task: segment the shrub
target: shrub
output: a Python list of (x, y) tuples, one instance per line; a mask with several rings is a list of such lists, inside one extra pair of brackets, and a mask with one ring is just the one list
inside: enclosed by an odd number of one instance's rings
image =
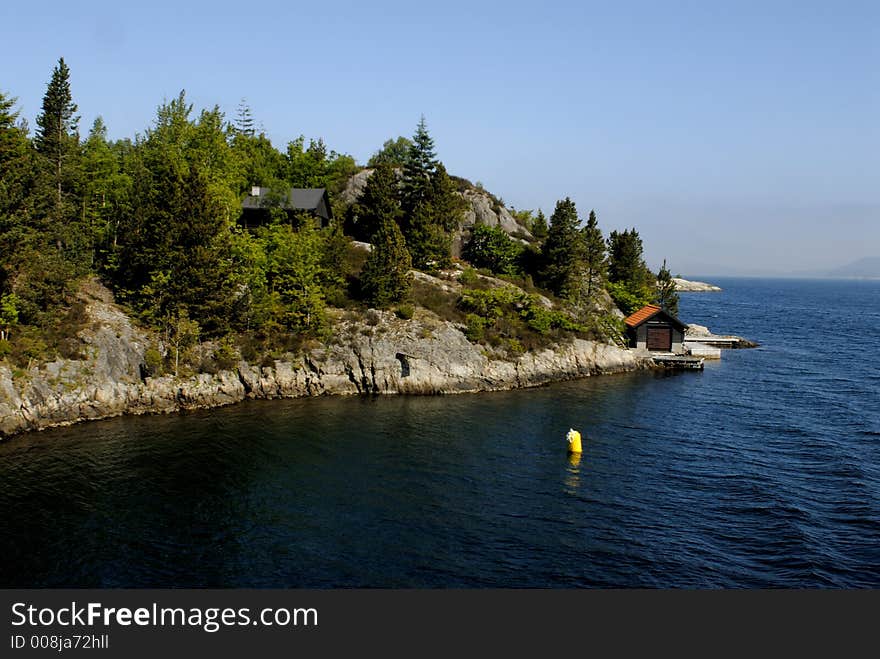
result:
[(213, 357), (215, 363), (218, 369), (223, 370), (232, 370), (238, 360), (238, 355), (231, 338), (227, 337), (222, 340), (214, 352)]
[(400, 319), (407, 320), (412, 319), (415, 311), (413, 305), (409, 304), (402, 304), (396, 308), (395, 313)]
[(163, 358), (160, 352), (155, 348), (148, 348), (144, 354), (144, 362), (146, 375), (150, 377), (156, 377), (162, 374), (163, 368)]
[(476, 225), (473, 229), (471, 236), (463, 251), (463, 256), (477, 268), (487, 268), (496, 273), (512, 274), (516, 272), (520, 256), (524, 249), (522, 245), (512, 240), (502, 228), (483, 225)]
[(459, 281), (462, 285), (469, 286), (473, 286), (479, 279), (476, 272), (473, 267), (468, 267), (461, 273), (459, 277)]
[(480, 316), (475, 314), (468, 314), (466, 317), (466, 324), (465, 335), (471, 342), (478, 342), (483, 339), (486, 325), (486, 320)]

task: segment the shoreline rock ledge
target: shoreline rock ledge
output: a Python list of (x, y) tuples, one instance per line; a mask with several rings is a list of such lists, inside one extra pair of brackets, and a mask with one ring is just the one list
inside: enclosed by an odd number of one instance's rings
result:
[(266, 366), (241, 362), (231, 369), (182, 377), (145, 377), (144, 354), (152, 339), (143, 329), (136, 327), (106, 291), (106, 295), (91, 295), (85, 307), (91, 323), (79, 334), (84, 346), (82, 359), (61, 359), (15, 373), (8, 365), (0, 365), (0, 439), (22, 432), (129, 414), (162, 413), (223, 406), (251, 398), (287, 398), (326, 395), (391, 394), (436, 394), (504, 390), (590, 376), (651, 368), (649, 357), (611, 345), (578, 339), (546, 349), (511, 356), (468, 341), (461, 327), (419, 309), (412, 320), (402, 320), (390, 312), (371, 311), (371, 321), (339, 319), (335, 341), (300, 354), (288, 354)]

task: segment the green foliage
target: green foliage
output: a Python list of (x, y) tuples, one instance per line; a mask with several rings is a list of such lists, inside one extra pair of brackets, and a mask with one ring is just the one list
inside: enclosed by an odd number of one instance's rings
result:
[(173, 351), (174, 377), (180, 376), (181, 357), (185, 358), (187, 351), (198, 343), (200, 337), (201, 329), (196, 321), (192, 320), (185, 309), (181, 309), (167, 316), (165, 325), (166, 335)]
[(655, 302), (663, 308), (668, 313), (673, 316), (678, 316), (679, 298), (674, 281), (664, 259), (663, 263), (657, 275), (656, 293)]
[(422, 116), (412, 141), (404, 167), (401, 191), (401, 206), (403, 211), (402, 228), (415, 267), (422, 268), (448, 266), (451, 262), (450, 251), (453, 231), (460, 222), (466, 203), (456, 192), (456, 183), (449, 177), (444, 166), (436, 160), (433, 140), (428, 133), (424, 118)]
[(13, 327), (17, 325), (19, 320), (18, 306), (20, 303), (18, 296), (14, 293), (0, 295), (0, 340), (7, 340)]
[(617, 307), (626, 315), (633, 313), (644, 306), (651, 303), (653, 298), (652, 291), (646, 287), (642, 287), (634, 290), (625, 282), (608, 282), (606, 285), (607, 290)]
[(588, 299), (593, 299), (596, 293), (601, 290), (605, 282), (607, 267), (605, 242), (601, 231), (598, 226), (595, 210), (590, 210), (588, 222), (582, 230), (584, 269), (586, 284), (586, 294)]
[(259, 229), (258, 236), (265, 251), (266, 265), (267, 298), (262, 302), (269, 307), (270, 315), (278, 319), (285, 329), (301, 332), (315, 332), (324, 325), (325, 298), (322, 281), (326, 273), (323, 255), (324, 247), (324, 237), (314, 228), (308, 227), (295, 231), (285, 225), (273, 225)]
[(362, 194), (352, 209), (352, 220), (349, 226), (349, 232), (355, 239), (369, 242), (385, 221), (399, 222), (402, 215), (399, 199), (397, 178), (391, 166), (386, 164), (379, 164), (369, 178)]
[(214, 351), (213, 358), (219, 370), (230, 370), (234, 368), (239, 359), (239, 354), (235, 347), (234, 340), (230, 335), (221, 340)]
[(351, 156), (328, 150), (322, 138), (310, 139), (307, 148), (305, 144), (305, 137), (301, 136), (287, 144), (287, 166), (286, 179), (290, 186), (298, 188), (326, 188), (332, 196), (341, 191), (347, 181), (359, 169)]
[(146, 371), (146, 375), (150, 377), (157, 377), (162, 375), (163, 371), (164, 361), (161, 353), (155, 347), (149, 347), (144, 354), (144, 364)]
[(36, 117), (37, 127), (34, 144), (38, 152), (47, 158), (51, 167), (51, 175), (57, 191), (57, 206), (62, 204), (63, 186), (69, 182), (66, 167), (72, 165), (71, 161), (75, 159), (78, 142), (77, 128), (79, 119), (76, 115), (77, 105), (73, 102), (69, 80), (69, 70), (62, 56), (54, 69), (43, 100), (41, 113)]
[(532, 221), (530, 231), (535, 238), (540, 240), (546, 238), (548, 231), (548, 226), (546, 218), (542, 211), (539, 209), (536, 215)]
[(396, 222), (386, 216), (372, 240), (373, 249), (367, 259), (362, 272), (361, 279), (362, 292), (368, 304), (378, 307), (385, 307), (403, 300), (409, 294), (412, 284), (412, 278), (410, 272), (412, 261), (403, 236)]
[(385, 141), (381, 150), (372, 155), (367, 164), (368, 167), (375, 168), (381, 165), (385, 165), (395, 168), (402, 168), (406, 162), (409, 150), (412, 145), (412, 141), (400, 135), (397, 139), (390, 139)]
[(479, 279), (476, 271), (473, 267), (468, 267), (463, 270), (459, 276), (458, 280), (462, 285), (471, 287), (474, 286)]
[(256, 134), (255, 124), (251, 108), (243, 97), (238, 106), (234, 130), (236, 134), (246, 137), (254, 137)]
[(518, 336), (529, 330), (545, 336), (556, 330), (567, 332), (586, 332), (587, 328), (573, 319), (570, 315), (562, 311), (549, 309), (542, 305), (538, 296), (525, 293), (512, 285), (485, 290), (468, 289), (463, 291), (459, 303), (462, 309), (469, 313), (466, 317), (467, 328), (466, 334), (470, 340), (480, 341), (489, 329), (508, 337)]
[[(322, 140), (297, 138), (281, 153), (256, 126), (250, 109), (243, 101), (233, 124), (215, 107), (195, 113), (184, 92), (159, 106), (152, 126), (132, 140), (110, 141), (100, 116), (81, 145), (67, 66), (60, 59), (48, 85), (33, 141), (20, 123), (14, 100), (0, 92), (0, 351), (18, 367), (59, 353), (75, 359), (83, 348), (75, 333), (83, 319), (73, 293), (84, 275), (100, 274), (120, 300), (161, 333), (168, 354), (148, 353), (147, 371), (184, 373), (194, 366), (223, 368), (240, 355), (269, 361), (327, 335), (326, 305), (353, 308), (362, 292), (370, 305), (395, 307), (398, 317), (410, 318), (417, 303), (449, 320), (466, 323), (470, 337), (516, 352), (575, 333), (593, 332), (602, 319), (575, 319), (564, 311), (543, 308), (536, 297), (511, 288), (477, 290), (491, 285), (469, 268), (459, 278), (470, 290), (461, 296), (409, 278), (410, 267), (433, 268), (450, 264), (450, 245), (467, 203), (459, 195), (474, 186), (449, 175), (437, 157), (423, 117), (412, 139), (388, 140), (369, 162), (376, 169), (352, 215), (357, 220), (351, 235), (375, 243), (371, 256), (354, 248), (339, 228), (319, 230), (309, 218), (290, 224), (278, 201), (293, 187), (326, 187), (337, 211), (340, 203), (334, 196), (358, 169), (352, 157), (329, 150)], [(573, 202), (559, 201), (549, 229), (542, 212), (512, 211), (518, 222), (545, 245), (520, 246), (498, 228), (476, 227), (465, 255), (475, 266), (532, 290), (531, 275), (561, 297), (580, 303), (581, 287), (598, 287), (602, 281), (602, 238), (593, 215), (581, 231)], [(241, 198), (253, 184), (270, 189), (266, 203), (277, 221), (250, 232), (238, 226)], [(654, 279), (642, 275), (616, 281), (611, 288), (622, 305), (655, 299)], [(634, 230), (624, 233), (641, 258), (641, 244)], [(504, 202), (489, 195), (498, 210)]]
[(465, 336), (472, 342), (480, 342), (484, 337), (484, 333), (488, 320), (477, 314), (471, 313), (466, 316)]
[(583, 241), (578, 227), (579, 221), (575, 204), (569, 197), (558, 202), (551, 218), (547, 238), (543, 246), (543, 267), (539, 273), (542, 284), (555, 294), (564, 299), (575, 299), (581, 292), (583, 263)]
[(625, 313), (629, 314), (652, 302), (655, 297), (656, 279), (644, 263), (642, 242), (635, 228), (621, 232), (612, 231), (608, 240), (608, 290), (618, 307)]
[(515, 274), (518, 270), (520, 257), (524, 249), (522, 245), (512, 240), (501, 227), (489, 227), (485, 225), (476, 225), (473, 229), (471, 236), (463, 252), (463, 257), (469, 261), (477, 268), (488, 268), (495, 273), (508, 274)]
[(413, 318), (415, 311), (414, 305), (408, 304), (401, 304), (395, 309), (395, 313), (399, 319), (400, 318), (404, 320), (409, 320)]

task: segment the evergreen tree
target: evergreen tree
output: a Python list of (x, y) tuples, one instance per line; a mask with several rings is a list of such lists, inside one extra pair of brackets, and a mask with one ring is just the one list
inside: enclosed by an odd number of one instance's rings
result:
[(543, 247), (543, 267), (540, 273), (541, 282), (555, 294), (565, 299), (574, 299), (581, 291), (581, 277), (583, 266), (583, 243), (578, 226), (579, 221), (575, 204), (569, 197), (557, 202), (551, 218), (547, 237)]
[(398, 180), (391, 166), (386, 164), (380, 164), (369, 178), (362, 194), (358, 201), (355, 212), (357, 221), (352, 227), (352, 235), (360, 240), (370, 241), (386, 219), (398, 222), (401, 216), (400, 205), (398, 199)]
[(237, 134), (252, 137), (256, 135), (255, 124), (251, 109), (243, 97), (238, 106), (235, 124), (234, 128)]
[(419, 123), (407, 155), (401, 187), (402, 227), (407, 246), (410, 251), (415, 267), (421, 268), (449, 264), (453, 230), (459, 225), (465, 202), (456, 193), (454, 184), (448, 175), (444, 166), (436, 159), (433, 140), (428, 133), (424, 116)]
[(25, 244), (34, 241), (37, 237), (28, 221), (27, 210), (29, 199), (35, 176), (34, 161), (27, 137), (16, 125), (18, 114), (14, 109), (15, 100), (0, 92), (0, 294), (9, 292), (19, 266), (25, 263), (20, 260), (25, 251)]
[(665, 258), (657, 276), (656, 297), (655, 301), (659, 305), (668, 313), (673, 316), (678, 316), (679, 296), (676, 290), (676, 285), (667, 267)]
[(548, 226), (546, 218), (541, 209), (539, 209), (532, 223), (531, 232), (534, 237), (540, 240), (546, 238), (548, 231)]
[(33, 158), (26, 134), (17, 126), (18, 112), (14, 110), (16, 99), (8, 97), (0, 91), (0, 221), (6, 216), (19, 210), (28, 194), (33, 179)]
[(78, 142), (77, 128), (79, 119), (76, 115), (77, 105), (73, 103), (69, 81), (69, 70), (62, 57), (55, 68), (43, 99), (42, 112), (37, 118), (38, 127), (34, 142), (37, 150), (49, 160), (53, 169), (53, 176), (57, 192), (57, 205), (61, 206), (63, 189), (65, 164), (74, 157)]
[(418, 207), (430, 201), (431, 195), (431, 178), (436, 169), (437, 163), (433, 139), (428, 132), (424, 115), (420, 120), (407, 153), (403, 169), (402, 194), (404, 214), (411, 215), (417, 211)]
[(587, 224), (582, 230), (582, 237), (584, 245), (584, 260), (586, 283), (586, 294), (588, 299), (592, 299), (595, 293), (602, 288), (606, 274), (606, 255), (605, 242), (598, 224), (595, 210), (591, 210)]
[(390, 216), (386, 215), (381, 218), (381, 224), (371, 240), (373, 248), (364, 266), (361, 276), (361, 287), (365, 300), (371, 305), (377, 307), (385, 307), (404, 300), (409, 293), (412, 283), (410, 271), (412, 267), (412, 259), (406, 247), (405, 239), (397, 223)]
[(107, 139), (106, 127), (100, 115), (95, 120), (83, 147), (82, 164), (83, 177), (82, 214), (82, 223), (85, 233), (84, 238), (94, 250), (110, 236), (118, 217), (114, 217), (120, 198), (127, 193), (131, 180), (120, 175), (116, 157)]
[(633, 228), (622, 232), (612, 231), (608, 240), (608, 290), (620, 308), (626, 313), (630, 313), (654, 300), (655, 278), (643, 260), (643, 246), (637, 230)]

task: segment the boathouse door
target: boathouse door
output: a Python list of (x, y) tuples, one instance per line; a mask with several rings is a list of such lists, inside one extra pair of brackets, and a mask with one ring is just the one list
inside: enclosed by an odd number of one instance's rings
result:
[(647, 327), (647, 349), (650, 351), (659, 351), (670, 352), (672, 347), (672, 332), (671, 328), (665, 327)]

